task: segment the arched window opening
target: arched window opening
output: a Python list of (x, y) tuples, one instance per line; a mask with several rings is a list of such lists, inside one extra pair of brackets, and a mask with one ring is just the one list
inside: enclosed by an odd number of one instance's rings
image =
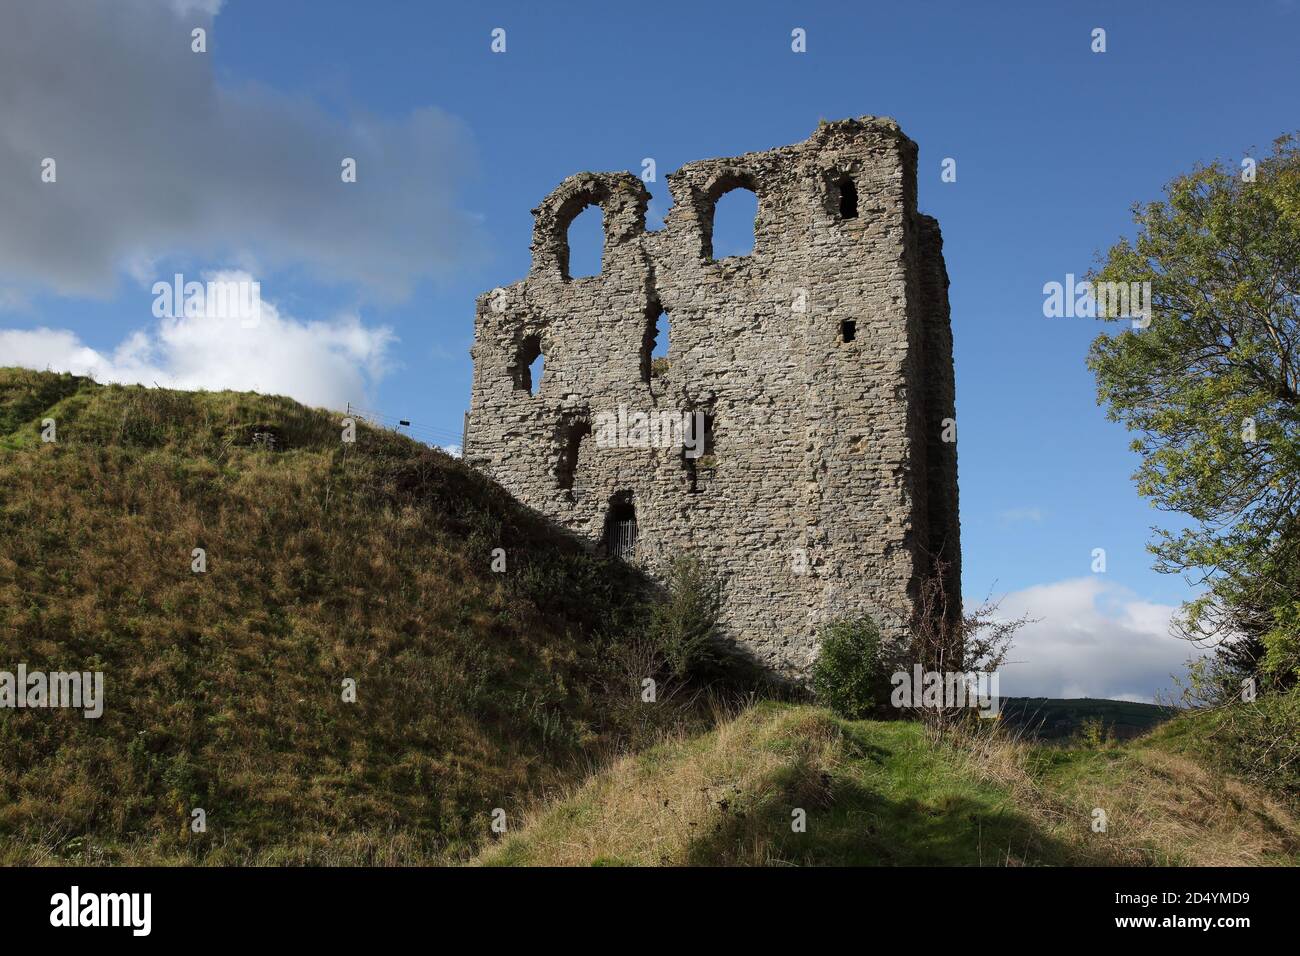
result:
[(850, 175), (844, 173), (837, 182), (839, 201), (839, 214), (841, 219), (854, 219), (858, 217), (858, 196), (855, 183)]
[(570, 222), (567, 231), (567, 261), (565, 265), (565, 277), (570, 279), (598, 275), (602, 272), (605, 234), (602, 209), (598, 204), (592, 203), (583, 208)]
[(649, 383), (652, 379), (661, 377), (668, 372), (670, 365), (668, 358), (671, 323), (670, 315), (656, 304), (648, 314), (646, 330), (642, 345), (641, 365), (643, 381)]
[(715, 260), (735, 256), (746, 256), (753, 253), (755, 246), (755, 234), (758, 209), (758, 197), (753, 190), (745, 186), (736, 186), (721, 194), (714, 203), (711, 227), (707, 248), (708, 258)]
[(544, 372), (544, 355), (539, 352), (528, 367), (529, 389), (531, 394), (536, 394), (540, 389)]
[(576, 479), (582, 440), (590, 434), (591, 426), (587, 420), (570, 422), (565, 429), (564, 439), (556, 469), (557, 486), (564, 491), (574, 489)]
[(516, 389), (526, 390), (534, 396), (539, 391), (544, 370), (544, 357), (542, 353), (540, 336), (534, 335), (525, 338), (520, 345), (513, 368)]
[(620, 491), (611, 497), (603, 536), (606, 552), (610, 557), (625, 560), (635, 559), (638, 539), (638, 530), (635, 508), (630, 491)]

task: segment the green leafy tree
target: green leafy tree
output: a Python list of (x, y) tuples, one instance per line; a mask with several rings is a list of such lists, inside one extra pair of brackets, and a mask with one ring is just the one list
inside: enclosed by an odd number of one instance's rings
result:
[(1137, 433), (1131, 447), (1144, 457), (1135, 477), (1139, 491), (1159, 509), (1186, 514), (1193, 520), (1182, 530), (1157, 530), (1151, 546), (1159, 571), (1192, 573), (1208, 586), (1203, 596), (1185, 607), (1179, 623), (1186, 637), (1203, 642), (1241, 633), (1266, 648), (1262, 670), (1290, 684), (1300, 664), (1300, 390), (1300, 151), (1293, 136), (1278, 138), (1271, 155), (1239, 168), (1214, 163), (1173, 179), (1163, 200), (1135, 206), (1136, 238), (1112, 246), (1093, 282), (1151, 283), (1150, 324), (1098, 337), (1088, 359), (1110, 417)]

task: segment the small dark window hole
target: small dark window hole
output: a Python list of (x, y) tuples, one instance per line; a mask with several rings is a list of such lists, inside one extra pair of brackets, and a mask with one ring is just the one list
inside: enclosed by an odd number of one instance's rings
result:
[(855, 320), (845, 320), (840, 323), (841, 340), (846, 343), (854, 341), (856, 334), (856, 324)]
[(852, 178), (845, 176), (839, 181), (840, 205), (840, 215), (842, 219), (853, 219), (858, 217), (858, 197), (856, 188)]

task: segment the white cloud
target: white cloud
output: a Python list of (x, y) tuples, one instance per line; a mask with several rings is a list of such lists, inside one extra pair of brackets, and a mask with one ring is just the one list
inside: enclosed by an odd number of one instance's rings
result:
[(195, 15), (205, 16), (209, 18), (215, 17), (222, 7), (224, 0), (166, 0), (179, 17)]
[[(391, 328), (365, 326), (356, 315), (341, 316), (330, 321), (301, 321), (280, 312), (273, 303), (262, 300), (258, 325), (246, 329), (238, 319), (199, 314), (160, 319), (151, 330), (133, 332), (107, 354), (88, 346), (72, 331), (43, 328), (32, 330), (0, 329), (0, 354), (5, 364), (88, 375), (101, 382), (136, 383), (183, 389), (235, 389), (287, 395), (309, 405), (336, 408), (364, 399), (390, 368), (389, 350), (396, 340)], [(210, 278), (252, 281), (245, 272), (222, 272)]]
[(1186, 661), (1201, 654), (1192, 645), (1169, 634), (1169, 621), (1177, 606), (1141, 600), (1128, 589), (1098, 575), (1031, 587), (1007, 595), (1001, 602), (999, 617), (1015, 618), (1025, 614), (1037, 620), (1021, 629), (1000, 678), (1000, 692), (1007, 696), (1096, 697), (1151, 702), (1157, 694), (1167, 694), (1175, 687), (1170, 675), (1186, 673)]
[[(219, 76), (215, 52), (192, 53), (190, 31), (199, 22), (209, 31), (209, 50), (219, 44), (218, 0), (44, 0), (0, 4), (0, 100), (5, 106), (0, 141), (0, 286), (40, 293), (110, 297), (121, 274), (152, 282), (156, 262), (238, 262), (245, 253), (263, 269), (297, 268), (322, 281), (349, 284), (377, 299), (402, 300), (420, 281), (448, 276), (482, 252), (481, 229), (458, 205), (458, 186), (475, 167), (472, 139), (462, 122), (430, 105), (399, 116), (342, 115), (313, 98)], [(356, 159), (357, 182), (341, 181), (343, 158)], [(56, 180), (42, 181), (42, 163), (54, 159)]]

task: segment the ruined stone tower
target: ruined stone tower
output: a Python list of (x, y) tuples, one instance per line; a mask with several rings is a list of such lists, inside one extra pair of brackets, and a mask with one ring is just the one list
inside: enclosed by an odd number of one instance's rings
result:
[[(939, 225), (916, 210), (916, 146), (890, 118), (866, 117), (823, 124), (803, 143), (731, 158), (693, 162), (666, 177), (674, 203), (661, 230), (646, 231), (647, 187), (632, 173), (580, 173), (565, 180), (533, 211), (532, 267), (526, 279), (482, 295), (477, 303), (471, 409), (466, 424), (464, 456), (525, 503), (592, 542), (657, 574), (677, 552), (692, 552), (715, 566), (725, 578), (725, 627), (729, 638), (777, 671), (801, 676), (816, 656), (818, 626), (844, 614), (868, 612), (893, 632), (907, 627), (921, 581), (937, 555), (948, 561), (947, 589), (959, 608), (959, 555), (952, 339)], [(759, 201), (752, 255), (713, 259), (713, 210), (720, 196), (738, 187), (754, 191)], [(571, 280), (566, 230), (590, 203), (602, 207), (605, 241), (601, 274)], [(672, 317), (667, 368), (650, 360), (660, 313)], [(699, 425), (676, 437), (653, 423), (684, 419)], [(528, 369), (540, 352), (545, 374), (535, 383)]]

